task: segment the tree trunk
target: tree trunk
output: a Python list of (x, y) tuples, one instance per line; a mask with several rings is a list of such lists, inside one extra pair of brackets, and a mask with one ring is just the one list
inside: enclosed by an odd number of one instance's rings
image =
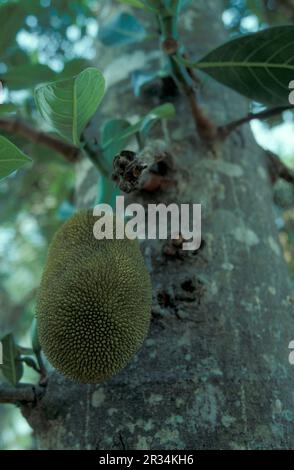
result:
[[(189, 107), (183, 95), (176, 99), (177, 117), (169, 126), (173, 167), (169, 174), (174, 183), (163, 191), (133, 193), (128, 202), (202, 203), (202, 231), (203, 247), (196, 252), (168, 252), (161, 241), (143, 242), (142, 248), (153, 283), (154, 300), (150, 332), (141, 350), (126, 368), (113, 378), (99, 385), (81, 385), (67, 380), (55, 372), (51, 374), (46, 395), (34, 409), (24, 411), (37, 436), (40, 449), (243, 449), (294, 448), (293, 402), (294, 374), (288, 361), (288, 343), (294, 338), (293, 301), (290, 279), (279, 244), (272, 206), (272, 191), (265, 154), (256, 144), (248, 125), (211, 149), (196, 136)], [(104, 117), (124, 117), (145, 113), (154, 105), (134, 98), (129, 83), (123, 76), (122, 67), (132, 68), (132, 62), (144, 62), (146, 67), (158, 56), (143, 44), (131, 55), (130, 51), (105, 52), (106, 73), (112, 80), (104, 106)], [(195, 2), (181, 17), (181, 36), (194, 57), (206, 52), (226, 39), (221, 22), (221, 11), (213, 0)], [(248, 105), (245, 99), (203, 75), (201, 93), (204, 111), (214, 122), (221, 124), (246, 114)], [(88, 200), (92, 170), (80, 187), (80, 196)], [(155, 137), (163, 138), (160, 129)]]

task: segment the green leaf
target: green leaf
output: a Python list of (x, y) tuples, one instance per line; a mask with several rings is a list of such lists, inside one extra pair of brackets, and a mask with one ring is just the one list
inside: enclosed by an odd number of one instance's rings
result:
[(294, 58), (293, 49), (294, 25), (269, 28), (256, 33), (243, 36), (228, 42), (212, 51), (198, 62), (189, 65), (204, 71), (218, 81), (253, 100), (266, 104), (277, 105), (289, 104), (288, 98), (289, 94), (289, 84), (294, 76)]
[(18, 90), (32, 88), (41, 82), (44, 82), (55, 79), (56, 73), (47, 66), (42, 64), (27, 64), (9, 68), (5, 73), (1, 74), (1, 79), (4, 84), (11, 90)]
[(113, 136), (119, 134), (130, 126), (130, 124), (127, 120), (123, 119), (111, 119), (111, 120), (104, 122), (106, 123), (102, 126), (101, 135), (101, 144), (103, 148), (107, 146), (113, 139), (114, 138)]
[(118, 130), (116, 135), (104, 145), (104, 152), (107, 151), (108, 153), (108, 159), (112, 158), (123, 149), (129, 140), (137, 133), (141, 133), (145, 136), (147, 135), (153, 125), (159, 120), (163, 119), (167, 119), (171, 117), (175, 114), (175, 109), (173, 105), (169, 103), (167, 103), (153, 109), (144, 117), (132, 125), (130, 125), (124, 129)]
[(122, 119), (113, 119), (106, 122), (102, 128), (101, 134), (101, 138), (102, 154), (105, 161), (110, 172), (112, 168), (112, 158), (116, 155), (124, 148), (128, 141), (130, 137), (122, 138), (118, 138), (130, 127), (130, 123), (126, 120)]
[(95, 205), (103, 203), (105, 204), (109, 204), (114, 210), (115, 208), (116, 200), (116, 196), (121, 195), (121, 192), (112, 179), (103, 175), (100, 175), (97, 185), (97, 191)]
[(122, 137), (131, 136), (140, 131), (145, 137), (151, 129), (151, 128), (158, 120), (171, 118), (175, 113), (175, 109), (173, 105), (169, 103), (166, 103), (151, 110), (146, 116), (142, 118), (136, 123), (132, 125), (123, 133)]
[(6, 138), (0, 135), (0, 179), (4, 178), (14, 171), (20, 168), (25, 164), (31, 161), (31, 159), (25, 155), (22, 151)]
[(69, 79), (54, 82), (38, 86), (35, 91), (35, 100), (40, 113), (46, 122), (58, 133), (67, 140), (78, 146), (80, 145), (80, 137), (85, 127), (95, 112), (103, 97), (105, 92), (105, 81), (101, 72), (95, 68), (88, 68), (76, 76)]
[(17, 385), (21, 378), (23, 373), (23, 365), (20, 359), (20, 354), (15, 343), (14, 339), (12, 334), (7, 334), (1, 341), (3, 352), (3, 363), (0, 367), (3, 374), (6, 379), (13, 385)]
[(152, 126), (159, 120), (168, 119), (174, 116), (175, 114), (175, 109), (173, 105), (169, 103), (160, 106), (156, 108), (155, 108), (146, 115), (141, 121), (139, 131), (141, 133), (145, 136), (148, 134)]

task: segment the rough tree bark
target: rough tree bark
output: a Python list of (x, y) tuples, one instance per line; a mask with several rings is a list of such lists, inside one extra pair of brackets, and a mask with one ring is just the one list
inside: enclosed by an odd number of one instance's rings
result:
[[(204, 247), (195, 254), (173, 255), (163, 248), (163, 242), (144, 242), (142, 249), (153, 280), (154, 302), (150, 333), (139, 353), (121, 373), (106, 382), (96, 386), (75, 384), (56, 373), (51, 374), (46, 395), (34, 408), (25, 407), (23, 411), (36, 434), (41, 449), (241, 449), (294, 448), (294, 372), (288, 361), (288, 343), (294, 338), (293, 301), (290, 279), (279, 245), (272, 207), (272, 190), (264, 151), (258, 147), (247, 125), (211, 150), (197, 137), (186, 98), (181, 96), (176, 99), (177, 117), (169, 126), (173, 167), (168, 176), (175, 182), (164, 190), (151, 193), (132, 193), (128, 200), (151, 202), (202, 203)], [(152, 99), (147, 103), (134, 99), (124, 68), (146, 66), (157, 60), (158, 54), (142, 43), (137, 51), (104, 51), (105, 73), (111, 79), (102, 117), (122, 117), (145, 113), (152, 105)], [(194, 56), (207, 51), (226, 38), (221, 22), (220, 2), (198, 0), (181, 17), (182, 38)], [(248, 104), (243, 98), (205, 77), (201, 91), (204, 111), (219, 125), (248, 113)], [(86, 170), (80, 186), (81, 205), (91, 205), (93, 168)], [(163, 137), (160, 128), (156, 137)]]

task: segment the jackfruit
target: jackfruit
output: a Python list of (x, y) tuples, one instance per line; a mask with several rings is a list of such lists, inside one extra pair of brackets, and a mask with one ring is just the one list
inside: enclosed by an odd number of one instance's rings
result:
[(66, 222), (56, 234), (49, 248), (47, 262), (42, 278), (38, 295), (36, 309), (39, 340), (45, 355), (53, 367), (69, 378), (82, 383), (98, 383), (114, 375), (124, 367), (140, 347), (147, 333), (150, 321), (151, 303), (151, 282), (140, 251), (138, 241), (126, 238), (97, 240), (93, 234), (93, 227), (96, 220), (89, 209), (79, 212)]

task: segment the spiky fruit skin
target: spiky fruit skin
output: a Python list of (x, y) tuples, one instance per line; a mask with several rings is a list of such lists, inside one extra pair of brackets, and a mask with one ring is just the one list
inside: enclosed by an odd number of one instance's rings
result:
[(93, 227), (96, 220), (90, 211), (85, 210), (79, 212), (66, 222), (56, 234), (49, 248), (47, 263), (42, 278), (37, 301), (37, 319), (39, 340), (45, 354), (52, 365), (65, 376), (82, 383), (98, 383), (114, 375), (124, 367), (140, 347), (147, 333), (150, 321), (151, 303), (151, 282), (141, 254), (137, 240), (96, 240), (93, 234)]

